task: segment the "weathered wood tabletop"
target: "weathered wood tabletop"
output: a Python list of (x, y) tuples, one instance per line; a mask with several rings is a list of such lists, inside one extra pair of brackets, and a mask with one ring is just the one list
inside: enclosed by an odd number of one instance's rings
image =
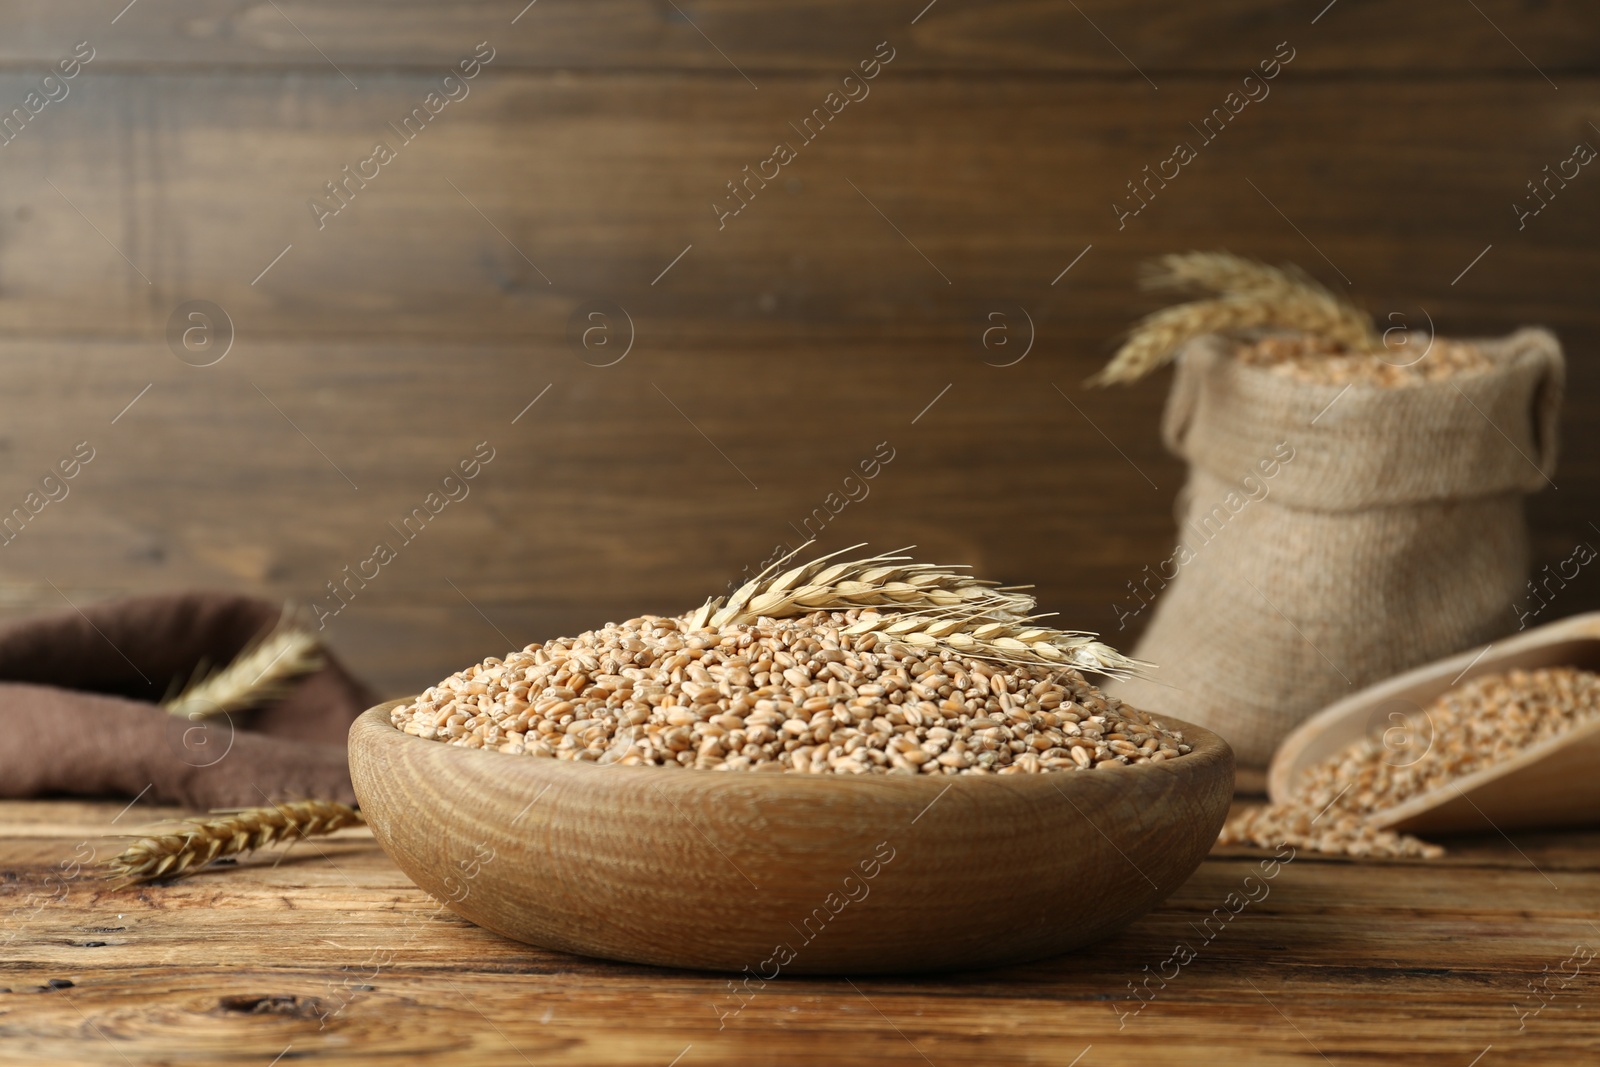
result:
[[(1490, 1067), (1514, 1063), (1596, 1063), (1600, 1048), (1600, 832), (1563, 832), (1459, 840), (1444, 861), (1361, 865), (1300, 855), (1274, 867), (1267, 853), (1219, 850), (1166, 904), (1111, 941), (1060, 959), (997, 971), (916, 978), (782, 978), (735, 995), (726, 977), (587, 960), (512, 943), (458, 919), (409, 883), (361, 828), (173, 883), (114, 892), (87, 865), (116, 851), (104, 836), (173, 812), (111, 803), (0, 803), (0, 906), (6, 915), (0, 966), (0, 1064), (340, 1063), (701, 1065), (774, 1063), (977, 1064), (1184, 1064), (1395, 1063)], [(929, 914), (929, 937), (963, 916)]]

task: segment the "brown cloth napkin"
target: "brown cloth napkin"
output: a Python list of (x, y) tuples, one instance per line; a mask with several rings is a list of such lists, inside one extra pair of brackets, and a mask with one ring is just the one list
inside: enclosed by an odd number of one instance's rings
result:
[(193, 721), (158, 707), (174, 685), (187, 683), (199, 663), (220, 668), (279, 621), (279, 604), (225, 593), (196, 592), (108, 601), (54, 615), (0, 625), (0, 798), (118, 795), (197, 808), (258, 806), (272, 801), (314, 798), (354, 803), (344, 742), (351, 722), (377, 698), (326, 651), (324, 667), (300, 679), (285, 698), (262, 709)]

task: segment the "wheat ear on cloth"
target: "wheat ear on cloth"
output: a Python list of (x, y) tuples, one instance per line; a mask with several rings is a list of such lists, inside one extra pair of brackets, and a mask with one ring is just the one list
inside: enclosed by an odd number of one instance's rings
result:
[(195, 592), (107, 601), (0, 626), (0, 798), (22, 798), (54, 795), (135, 797), (194, 808), (245, 807), (308, 797), (353, 802), (344, 742), (351, 722), (377, 699), (328, 652), (320, 652), (320, 667), (283, 681), (276, 697), (256, 708), (194, 718), (162, 708), (176, 686), (188, 686), (200, 670), (221, 668), (277, 628), (281, 614), (280, 604), (225, 593)]

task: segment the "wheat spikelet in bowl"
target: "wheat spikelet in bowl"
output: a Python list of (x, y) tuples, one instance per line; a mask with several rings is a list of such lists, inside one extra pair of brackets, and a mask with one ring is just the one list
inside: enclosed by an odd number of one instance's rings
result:
[(864, 546), (853, 545), (786, 571), (781, 569), (813, 543), (808, 542), (770, 566), (726, 598), (713, 598), (683, 619), (687, 630), (712, 629), (768, 618), (783, 618), (823, 611), (863, 610), (863, 617), (846, 631), (853, 634), (879, 632), (909, 645), (950, 650), (1003, 663), (1070, 667), (1121, 677), (1143, 666), (1083, 632), (1058, 630), (1038, 625), (1035, 599), (1017, 586), (1006, 587), (965, 574), (965, 566), (917, 563), (897, 552), (832, 563), (837, 557)]
[(1033, 615), (999, 619), (994, 616), (913, 612), (885, 614), (865, 613), (843, 632), (850, 634), (879, 633), (905, 644), (926, 649), (947, 648), (958, 653), (1010, 665), (1035, 665), (1065, 667), (1121, 678), (1136, 673), (1150, 666), (1125, 656), (1097, 639), (1096, 634), (1080, 631), (1066, 631), (1035, 625), (1042, 616)]
[(864, 546), (856, 544), (785, 571), (781, 569), (815, 542), (807, 542), (765, 569), (726, 598), (712, 598), (684, 619), (689, 629), (702, 629), (753, 621), (759, 617), (780, 618), (822, 610), (843, 610), (851, 608), (881, 608), (901, 610), (962, 607), (976, 612), (1024, 614), (1031, 610), (1035, 601), (1016, 587), (1006, 587), (962, 573), (965, 568), (915, 562), (903, 554), (886, 554), (830, 564), (830, 560)]

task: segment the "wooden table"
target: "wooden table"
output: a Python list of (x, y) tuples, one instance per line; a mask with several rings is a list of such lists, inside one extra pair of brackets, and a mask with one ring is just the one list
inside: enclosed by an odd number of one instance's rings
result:
[[(1263, 880), (1260, 853), (1221, 849), (1163, 906), (1111, 941), (1060, 959), (998, 971), (923, 978), (780, 978), (739, 1004), (725, 977), (587, 960), (512, 943), (455, 918), (410, 884), (360, 828), (169, 884), (115, 892), (73, 862), (116, 850), (101, 836), (168, 812), (109, 803), (0, 803), (0, 856), (6, 941), (0, 961), (0, 1064), (387, 1062), (489, 1065), (592, 1063), (694, 1067), (709, 1063), (1040, 1064), (1184, 1064), (1395, 1063), (1493, 1067), (1514, 1063), (1593, 1064), (1600, 1053), (1600, 935), (1600, 833), (1544, 833), (1462, 840), (1442, 862), (1355, 864), (1300, 855)], [(930, 937), (961, 915), (929, 915)], [(1179, 942), (1194, 951), (1186, 965), (1169, 962)], [(1143, 997), (1135, 1000), (1131, 986), (1156, 973)]]

